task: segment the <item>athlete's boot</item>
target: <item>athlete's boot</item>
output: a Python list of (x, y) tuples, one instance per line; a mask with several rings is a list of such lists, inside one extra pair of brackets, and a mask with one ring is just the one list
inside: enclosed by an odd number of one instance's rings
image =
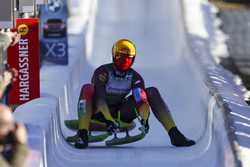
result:
[(169, 134), (172, 145), (177, 146), (175, 147), (191, 146), (195, 144), (196, 143), (192, 140), (186, 138), (177, 128), (178, 127), (174, 127), (170, 129), (168, 133)]
[(88, 131), (84, 129), (80, 129), (82, 130), (78, 130), (77, 135), (77, 139), (75, 143), (75, 147), (80, 149), (88, 147)]

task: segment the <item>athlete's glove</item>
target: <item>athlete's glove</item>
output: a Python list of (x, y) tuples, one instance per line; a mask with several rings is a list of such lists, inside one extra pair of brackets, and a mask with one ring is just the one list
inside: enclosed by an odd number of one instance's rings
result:
[(149, 129), (149, 125), (148, 120), (141, 119), (141, 122), (140, 120), (142, 127), (143, 125), (143, 129), (145, 133), (148, 133)]
[(115, 122), (107, 120), (105, 122), (107, 127), (107, 131), (110, 132), (114, 133), (119, 131), (119, 124)]

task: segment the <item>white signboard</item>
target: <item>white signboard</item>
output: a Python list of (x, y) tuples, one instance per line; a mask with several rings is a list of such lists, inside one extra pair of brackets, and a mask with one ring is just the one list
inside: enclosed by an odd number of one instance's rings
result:
[(0, 28), (12, 28), (14, 26), (14, 22), (13, 18), (14, 14), (13, 0), (3, 0), (5, 1), (1, 1), (0, 10), (1, 11), (0, 18)]
[(19, 0), (19, 12), (24, 13), (30, 13), (34, 12), (35, 8), (35, 0)]
[(39, 5), (44, 4), (48, 4), (48, 0), (36, 0), (36, 4)]

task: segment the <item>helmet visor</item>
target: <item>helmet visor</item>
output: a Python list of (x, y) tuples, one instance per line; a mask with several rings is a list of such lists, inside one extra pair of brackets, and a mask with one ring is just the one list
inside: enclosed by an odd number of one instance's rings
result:
[(132, 57), (128, 54), (124, 54), (118, 53), (114, 58), (114, 63), (118, 70), (122, 71), (126, 71), (132, 66), (134, 57), (133, 55)]

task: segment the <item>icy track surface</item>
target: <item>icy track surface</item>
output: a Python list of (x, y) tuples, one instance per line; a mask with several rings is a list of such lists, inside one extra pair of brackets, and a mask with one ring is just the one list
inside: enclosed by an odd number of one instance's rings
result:
[[(226, 144), (215, 131), (214, 124), (215, 110), (218, 121), (223, 122), (218, 108), (213, 100), (210, 96), (207, 88), (203, 82), (202, 75), (194, 62), (187, 44), (182, 17), (181, 6), (178, 0), (167, 1), (165, 0), (126, 0), (122, 1), (112, 0), (99, 0), (95, 25), (93, 32), (93, 38), (88, 38), (87, 43), (90, 48), (87, 53), (86, 61), (83, 65), (84, 69), (81, 76), (82, 83), (89, 82), (94, 69), (102, 64), (111, 62), (111, 47), (115, 40), (122, 38), (127, 38), (132, 40), (136, 45), (138, 51), (134, 66), (134, 69), (140, 73), (144, 78), (147, 87), (154, 86), (159, 89), (165, 101), (169, 107), (179, 129), (188, 137), (195, 140), (198, 143), (194, 146), (185, 148), (178, 148), (171, 146), (168, 135), (152, 113), (150, 119), (150, 132), (144, 140), (135, 143), (117, 147), (106, 148), (103, 143), (95, 144), (90, 144), (89, 148), (85, 150), (78, 150), (72, 147), (65, 142), (63, 136), (73, 135), (74, 133), (63, 126), (63, 120), (76, 118), (76, 100), (73, 104), (70, 113), (64, 112), (53, 115), (59, 119), (54, 119), (51, 130), (47, 136), (47, 151), (48, 167), (82, 167), (86, 166), (97, 167), (119, 167), (124, 166), (147, 167), (180, 167), (184, 166), (193, 167), (205, 167), (224, 166), (224, 153), (222, 146)], [(223, 135), (223, 123), (217, 123), (216, 127)], [(76, 45), (83, 45), (83, 41), (75, 44)], [(79, 92), (74, 92), (77, 99)]]

